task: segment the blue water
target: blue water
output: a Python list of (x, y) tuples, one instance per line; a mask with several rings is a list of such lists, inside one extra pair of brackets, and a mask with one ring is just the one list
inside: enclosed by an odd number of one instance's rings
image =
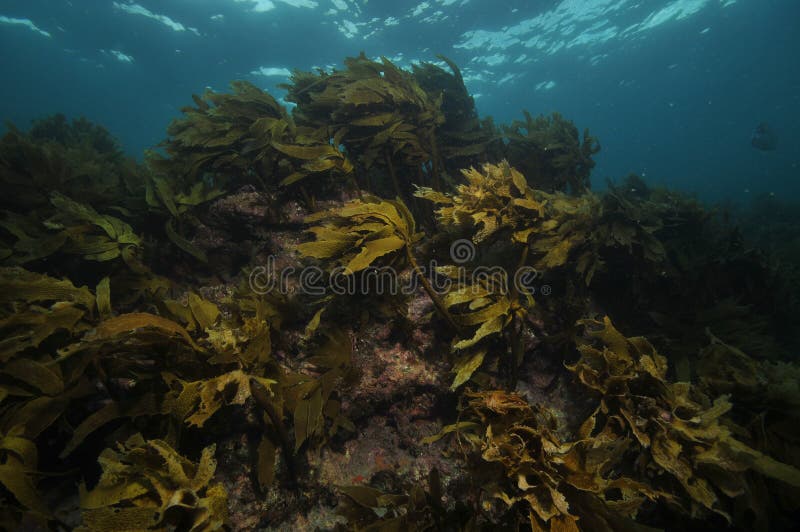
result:
[[(384, 55), (406, 68), (414, 60), (433, 61), (440, 52), (458, 62), (481, 113), (504, 123), (520, 117), (523, 107), (535, 114), (557, 111), (592, 131), (602, 143), (592, 181), (596, 188), (635, 171), (648, 181), (697, 193), (701, 198), (745, 203), (761, 192), (794, 199), (800, 197), (800, 140), (797, 133), (800, 120), (800, 31), (800, 3), (796, 0), (578, 0), (546, 1), (430, 0), (426, 2), (333, 0), (143, 0), (136, 2), (75, 0), (3, 0), (0, 4), (0, 117), (26, 129), (32, 119), (56, 112), (87, 117), (106, 126), (135, 157), (164, 138), (166, 125), (207, 86), (224, 91), (232, 79), (247, 79), (279, 96), (289, 70), (341, 66), (342, 58), (364, 51), (369, 57)], [(751, 132), (762, 120), (768, 122), (779, 138), (778, 149), (767, 153), (750, 147)]]

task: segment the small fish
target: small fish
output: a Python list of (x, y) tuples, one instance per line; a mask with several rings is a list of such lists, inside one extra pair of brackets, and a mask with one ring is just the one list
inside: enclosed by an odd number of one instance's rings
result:
[(754, 130), (751, 137), (751, 145), (755, 148), (764, 151), (772, 151), (776, 149), (777, 145), (777, 138), (775, 134), (767, 123), (761, 122)]

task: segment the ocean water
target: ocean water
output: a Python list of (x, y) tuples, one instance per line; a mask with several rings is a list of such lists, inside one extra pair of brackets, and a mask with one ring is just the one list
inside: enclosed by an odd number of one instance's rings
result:
[[(800, 5), (796, 0), (567, 0), (542, 1), (432, 0), (421, 2), (362, 0), (163, 0), (159, 1), (5, 0), (0, 3), (0, 117), (25, 129), (33, 119), (57, 112), (86, 117), (107, 127), (134, 158), (163, 139), (168, 122), (206, 86), (224, 92), (232, 79), (246, 79), (280, 97), (279, 85), (293, 69), (341, 68), (342, 58), (364, 52), (371, 57), (386, 56), (403, 68), (416, 61), (437, 61), (436, 54), (446, 55), (460, 66), (480, 113), (503, 123), (521, 117), (522, 108), (536, 114), (558, 111), (598, 137), (602, 146), (592, 178), (595, 189), (634, 172), (648, 181), (695, 193), (705, 199), (747, 203), (752, 196), (769, 193), (782, 198), (800, 197), (798, 178), (800, 159), (800, 69), (798, 65)], [(764, 121), (775, 131), (780, 145), (773, 151), (760, 151), (749, 145), (753, 129)]]

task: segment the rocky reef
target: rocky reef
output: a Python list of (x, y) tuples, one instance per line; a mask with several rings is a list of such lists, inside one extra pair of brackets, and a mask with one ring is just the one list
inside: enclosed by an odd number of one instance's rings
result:
[(290, 112), (265, 91), (240, 80), (226, 94), (205, 91), (168, 127), (167, 138), (139, 163), (127, 158), (114, 138), (99, 125), (54, 114), (24, 131), (10, 125), (0, 144), (0, 524), (6, 530), (696, 530), (791, 530), (800, 510), (799, 379), (798, 222), (791, 207), (757, 204), (752, 212), (732, 214), (630, 176), (592, 193), (589, 179), (599, 142), (557, 113), (499, 125), (478, 115), (457, 66), (447, 58), (407, 70), (362, 55), (345, 59), (343, 71), (293, 72), (285, 99), (297, 105)]

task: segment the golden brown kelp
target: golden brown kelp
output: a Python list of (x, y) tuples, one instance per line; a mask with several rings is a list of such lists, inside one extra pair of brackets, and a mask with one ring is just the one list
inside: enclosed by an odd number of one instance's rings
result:
[[(600, 214), (599, 203), (595, 196), (588, 194), (577, 197), (542, 192), (531, 188), (522, 174), (504, 162), (499, 165), (485, 164), (480, 171), (473, 168), (462, 172), (467, 183), (457, 185), (454, 194), (441, 193), (428, 188), (420, 188), (415, 195), (437, 204), (436, 217), (441, 227), (454, 239), (459, 236), (466, 237), (474, 255), (479, 256), (485, 252), (492, 262), (478, 261), (441, 267), (439, 272), (453, 279), (453, 288), (443, 299), (457, 322), (465, 331), (472, 331), (472, 336), (466, 335), (454, 344), (456, 350), (467, 349), (456, 362), (454, 387), (462, 384), (482, 363), (486, 350), (486, 340), (507, 330), (511, 354), (507, 357), (512, 376), (523, 355), (521, 343), (527, 316), (534, 305), (531, 287), (520, 286), (521, 274), (536, 278), (543, 272), (552, 277), (557, 270), (566, 269), (588, 283), (601, 261), (599, 257), (600, 246), (593, 237)], [(495, 347), (493, 351), (502, 353), (503, 349)]]
[(440, 530), (462, 530), (466, 523), (465, 514), (447, 513), (442, 503), (442, 487), (439, 472), (433, 468), (428, 475), (426, 489), (419, 485), (409, 486), (406, 493), (395, 494), (387, 493), (369, 486), (342, 486), (338, 488), (342, 495), (338, 513), (347, 518), (347, 527), (337, 527), (337, 530), (401, 530), (413, 532)]
[[(521, 294), (515, 287), (515, 268), (527, 267), (529, 249), (526, 230), (540, 223), (544, 212), (544, 205), (527, 185), (523, 176), (505, 162), (498, 166), (488, 164), (483, 166), (483, 173), (473, 169), (462, 171), (466, 183), (457, 186), (454, 194), (448, 195), (426, 187), (417, 190), (416, 195), (439, 206), (436, 212), (437, 219), (444, 228), (452, 232), (471, 235), (471, 242), (478, 245), (504, 244), (512, 250), (506, 254), (510, 259), (477, 276), (475, 272), (486, 265), (472, 264), (450, 265), (439, 268), (439, 273), (450, 277), (454, 284), (443, 300), (461, 331), (461, 338), (454, 342), (453, 348), (459, 353), (453, 369), (456, 376), (452, 385), (453, 390), (466, 382), (481, 366), (487, 353), (487, 342), (508, 328), (510, 330), (512, 351), (509, 367), (516, 368), (521, 358), (519, 330), (533, 302), (530, 294)], [(474, 246), (465, 242), (468, 252), (475, 251)], [(473, 273), (465, 275), (467, 268)]]
[(47, 455), (48, 447), (41, 445), (41, 434), (49, 429), (67, 410), (71, 400), (88, 395), (92, 389), (89, 381), (79, 375), (74, 375), (55, 364), (57, 356), (52, 347), (63, 345), (87, 326), (95, 312), (95, 297), (87, 287), (76, 287), (68, 281), (29, 272), (19, 268), (0, 268), (0, 329), (4, 337), (0, 349), (0, 482), (10, 495), (0, 493), (6, 511), (0, 518), (4, 527), (14, 529), (21, 520), (34, 519), (45, 520), (53, 516), (36, 487), (43, 477), (38, 470), (41, 453)]
[[(543, 271), (559, 269), (567, 265), (589, 284), (594, 274), (603, 263), (600, 255), (602, 248), (614, 245), (631, 245), (628, 241), (619, 242), (618, 232), (608, 227), (612, 222), (604, 224), (602, 207), (598, 197), (589, 193), (574, 197), (559, 193), (552, 194), (531, 188), (523, 175), (505, 161), (498, 165), (485, 164), (480, 171), (472, 169), (462, 171), (466, 183), (457, 186), (454, 194), (444, 194), (425, 188), (420, 188), (416, 195), (440, 205), (435, 215), (443, 228), (467, 233), (476, 245), (494, 245), (504, 241), (518, 248), (518, 256), (525, 250), (525, 259), (531, 258), (530, 264)], [(514, 262), (502, 265), (513, 271)]]
[(25, 133), (10, 125), (9, 130), (0, 142), (0, 184), (6, 193), (0, 201), (3, 208), (19, 212), (27, 212), (48, 205), (50, 193), (57, 192), (97, 206), (113, 207), (120, 211), (134, 211), (143, 204), (141, 194), (144, 184), (138, 166), (122, 154), (115, 139), (103, 128), (84, 119), (67, 122), (63, 115), (55, 115), (35, 122), (29, 131)]
[[(12, 127), (0, 142), (0, 183), (5, 193), (0, 203), (3, 207), (0, 236), (3, 263), (20, 265), (46, 258), (56, 253), (66, 253), (97, 261), (108, 261), (118, 257), (135, 260), (141, 241), (124, 218), (131, 220), (136, 216), (130, 210), (142, 206), (144, 183), (137, 167), (122, 156), (113, 140), (105, 130), (86, 121), (75, 121), (68, 125), (63, 118), (57, 116), (37, 123), (28, 135)], [(97, 212), (92, 204), (102, 206), (103, 212)]]
[(445, 118), (442, 128), (442, 132), (451, 132), (455, 131), (468, 132), (479, 128), (479, 121), (473, 98), (469, 93), (464, 83), (460, 69), (453, 61), (439, 54), (438, 58), (450, 68), (451, 72), (448, 72), (436, 64), (425, 62), (417, 64), (412, 64), (412, 73), (420, 86), (434, 100), (441, 95), (442, 99), (441, 107)]
[[(344, 275), (351, 276), (378, 263), (397, 265), (393, 260), (399, 258), (399, 263), (408, 265), (413, 269), (423, 287), (444, 319), (457, 331), (457, 325), (439, 296), (434, 290), (415, 256), (413, 247), (424, 235), (417, 231), (416, 223), (413, 216), (402, 200), (382, 200), (367, 197), (366, 201), (354, 200), (341, 207), (307, 216), (306, 223), (321, 222), (307, 230), (316, 236), (314, 241), (298, 244), (297, 249), (303, 256), (327, 261), (328, 270), (332, 271), (338, 267)], [(395, 268), (395, 273), (402, 268)]]
[(271, 95), (244, 81), (236, 81), (231, 83), (233, 94), (216, 93), (208, 89), (203, 96), (192, 95), (196, 106), (183, 108), (184, 117), (173, 120), (167, 131), (170, 137), (159, 145), (163, 152), (154, 151), (148, 152), (147, 162), (148, 170), (146, 194), (147, 210), (154, 216), (150, 223), (160, 225), (161, 231), (175, 246), (201, 262), (208, 262), (207, 254), (191, 241), (191, 234), (199, 224), (194, 213), (198, 207), (211, 201), (238, 185), (255, 184), (263, 189), (276, 185), (281, 171), (288, 172), (289, 168), (279, 167), (283, 156), (272, 146), (272, 142), (283, 142), (294, 136), (294, 127), (285, 110)]
[[(352, 430), (352, 424), (340, 413), (337, 387), (349, 368), (350, 342), (346, 335), (333, 335), (309, 360), (320, 372), (308, 374), (284, 370), (271, 356), (271, 331), (281, 323), (276, 308), (263, 298), (233, 299), (223, 314), (217, 305), (190, 292), (184, 304), (176, 300), (163, 300), (162, 315), (145, 312), (115, 313), (108, 296), (108, 286), (99, 286), (95, 295), (86, 288), (19, 269), (5, 269), (3, 329), (8, 335), (0, 365), (0, 386), (3, 409), (0, 413), (0, 432), (5, 446), (10, 450), (0, 482), (10, 492), (17, 517), (8, 517), (13, 524), (24, 515), (50, 518), (37, 493), (37, 456), (28, 451), (39, 446), (48, 453), (48, 460), (78, 460), (107, 441), (111, 443), (135, 437), (136, 427), (146, 426), (147, 434), (163, 436), (170, 446), (180, 450), (186, 431), (202, 429), (213, 436), (220, 428), (207, 428), (215, 414), (222, 409), (256, 408), (256, 419), (264, 418), (258, 435), (257, 478), (264, 489), (275, 479), (278, 447), (291, 476), (299, 473), (293, 467), (293, 456), (306, 441), (318, 447), (344, 427)], [(170, 460), (182, 461), (173, 451), (165, 449), (168, 468), (163, 473), (135, 470), (154, 484), (147, 490), (122, 491), (114, 477), (102, 477), (99, 485), (84, 498), (85, 523), (92, 530), (128, 520), (148, 518), (147, 525), (156, 527), (173, 519), (218, 520), (226, 508), (218, 493), (201, 492), (202, 484), (185, 485), (168, 474), (175, 472)], [(55, 442), (48, 436), (56, 427), (63, 436)], [(295, 449), (286, 428), (295, 425)], [(126, 510), (145, 506), (155, 511)], [(129, 478), (125, 485), (142, 484)]]
[(89, 205), (77, 202), (57, 192), (50, 194), (50, 205), (26, 216), (7, 211), (1, 225), (11, 236), (7, 241), (9, 254), (5, 257), (4, 264), (23, 265), (45, 259), (52, 255), (65, 256), (76, 256), (86, 261), (104, 262), (120, 260), (136, 271), (143, 272), (144, 268), (140, 261), (142, 241), (129, 224), (114, 216), (99, 213)]
[(435, 64), (425, 62), (411, 65), (414, 77), (432, 101), (441, 96), (442, 100), (441, 109), (444, 116), (444, 122), (437, 130), (437, 141), (446, 169), (450, 175), (456, 176), (459, 169), (488, 161), (499, 161), (503, 148), (501, 137), (490, 118), (479, 119), (474, 100), (466, 88), (460, 69), (452, 60), (440, 55), (439, 59), (449, 67), (450, 72)]
[(355, 428), (351, 421), (341, 413), (341, 395), (340, 388), (351, 375), (352, 355), (352, 344), (349, 335), (341, 330), (326, 335), (322, 343), (313, 351), (313, 355), (306, 361), (314, 367), (315, 374), (289, 373), (285, 376), (283, 392), (287, 402), (286, 409), (291, 411), (294, 425), (294, 447), (296, 452), (308, 442), (311, 448), (317, 449), (336, 435), (340, 428), (353, 432)]
[(466, 453), (474, 470), (474, 477), (481, 492), (481, 508), (477, 511), (482, 519), (495, 525), (515, 528), (526, 525), (534, 530), (564, 531), (593, 530), (603, 531), (644, 529), (632, 522), (641, 506), (660, 495), (646, 485), (625, 476), (613, 474), (614, 460), (619, 458), (621, 447), (601, 434), (592, 441), (569, 441), (557, 423), (554, 413), (544, 406), (529, 404), (522, 395), (494, 390), (481, 392), (466, 392), (465, 397), (467, 402), (460, 415), (461, 421), (444, 428), (441, 434), (423, 440), (431, 443), (447, 435), (454, 440), (452, 447)]
[(510, 126), (502, 126), (503, 132), (507, 138), (506, 157), (511, 165), (519, 169), (527, 178), (533, 187), (549, 192), (560, 191), (568, 191), (574, 194), (579, 194), (589, 188), (589, 176), (595, 164), (592, 157), (601, 148), (595, 138), (589, 135), (588, 128), (584, 131), (582, 139), (575, 125), (562, 117), (559, 113), (553, 113), (551, 117), (541, 116), (534, 118), (524, 110), (525, 121), (513, 121)]
[[(754, 359), (739, 349), (709, 334), (709, 345), (702, 350), (697, 360), (696, 369), (700, 386), (710, 395), (729, 394), (734, 405), (730, 415), (748, 430), (753, 446), (795, 467), (800, 467), (800, 447), (798, 443), (798, 423), (800, 415), (800, 368), (796, 363)], [(749, 506), (761, 509), (754, 517), (754, 528), (761, 530), (789, 528), (793, 525), (786, 519), (800, 508), (800, 488), (794, 487), (790, 488), (778, 482), (753, 478), (762, 484), (761, 489), (755, 490), (750, 500), (740, 501), (735, 508), (736, 513), (747, 515)]]
[(466, 183), (458, 185), (453, 194), (446, 194), (427, 188), (420, 188), (415, 195), (433, 202), (440, 206), (436, 212), (438, 221), (445, 227), (450, 227), (474, 232), (472, 239), (476, 244), (486, 240), (498, 231), (512, 231), (514, 242), (527, 243), (528, 226), (536, 223), (544, 214), (544, 204), (537, 200), (537, 195), (527, 184), (524, 176), (505, 162), (499, 165), (485, 164), (480, 171), (473, 168), (461, 171)]
[[(158, 430), (162, 425), (157, 418), (171, 411), (167, 399), (166, 370), (186, 376), (210, 371), (203, 361), (209, 349), (198, 344), (207, 342), (202, 331), (193, 338), (184, 327), (168, 318), (145, 312), (115, 314), (110, 298), (114, 285), (106, 277), (93, 293), (86, 287), (76, 287), (68, 281), (28, 272), (20, 268), (3, 268), (0, 272), (3, 298), (0, 310), (0, 326), (5, 334), (0, 361), (0, 432), (3, 436), (2, 471), (0, 482), (10, 494), (8, 509), (12, 511), (3, 515), (4, 523), (14, 529), (19, 519), (54, 518), (43, 505), (35, 488), (42, 477), (76, 473), (58, 470), (79, 449), (96, 448), (113, 428), (115, 437), (126, 439), (135, 429), (132, 422), (120, 425), (120, 421), (141, 418), (152, 420), (148, 430)], [(220, 311), (211, 303), (190, 294), (189, 299), (194, 331), (210, 329), (216, 323)], [(37, 472), (37, 450), (47, 458), (50, 472), (46, 475)], [(143, 494), (138, 492), (122, 499), (137, 498)], [(175, 504), (162, 498), (161, 505)], [(86, 444), (88, 436), (94, 436), (92, 443)]]
[(582, 438), (591, 438), (606, 434), (617, 445), (624, 445), (622, 456), (636, 454), (635, 460), (618, 466), (627, 468), (632, 477), (646, 484), (659, 493), (669, 494), (668, 502), (681, 512), (692, 518), (707, 518), (711, 511), (732, 523), (735, 498), (744, 497), (754, 501), (757, 494), (748, 471), (775, 479), (794, 487), (800, 486), (800, 471), (750, 447), (735, 436), (738, 430), (725, 415), (732, 408), (727, 396), (711, 398), (687, 382), (670, 382), (666, 379), (667, 362), (644, 337), (626, 338), (616, 330), (607, 317), (602, 321), (584, 320), (589, 335), (597, 339), (597, 347), (591, 343), (579, 345), (581, 360), (569, 367), (583, 384), (597, 393), (599, 398), (597, 409), (583, 424), (580, 431)]
[[(761, 492), (762, 478), (770, 478), (793, 487), (800, 485), (800, 469), (780, 462), (740, 441), (739, 430), (726, 415), (732, 406), (725, 395), (712, 399), (688, 383), (674, 383), (666, 380), (667, 361), (643, 338), (625, 338), (606, 317), (604, 321), (585, 320), (583, 324), (598, 341), (579, 344), (581, 359), (569, 367), (583, 385), (597, 393), (597, 407), (572, 435), (557, 425), (556, 416), (545, 407), (530, 405), (523, 396), (502, 391), (467, 392), (468, 402), (455, 424), (445, 427), (440, 434), (424, 440), (430, 444), (443, 437), (455, 438), (453, 448), (466, 452), (485, 497), (502, 501), (511, 513), (501, 512), (502, 519), (528, 523), (534, 529), (606, 530), (637, 529), (637, 520), (650, 525), (678, 525), (682, 517), (707, 520), (712, 512), (735, 526), (750, 526), (750, 516), (738, 511), (740, 504), (754, 508), (764, 503)], [(660, 503), (665, 512), (654, 521), (654, 503)], [(484, 519), (498, 519), (497, 514), (487, 513)]]
[(169, 283), (152, 274), (145, 265), (145, 238), (139, 227), (151, 228), (147, 220), (146, 194), (147, 182), (146, 170), (124, 157), (107, 131), (85, 120), (69, 122), (59, 115), (37, 122), (28, 135), (12, 128), (0, 142), (0, 184), (8, 193), (0, 203), (5, 202), (0, 217), (0, 262), (5, 265), (21, 265), (94, 286), (105, 278), (111, 278), (119, 301), (132, 302), (142, 295), (162, 290)]
[[(56, 450), (48, 443), (48, 453), (76, 461), (105, 441), (123, 441), (134, 434), (136, 427), (146, 426), (148, 434), (161, 435), (177, 450), (185, 446), (184, 432), (202, 430), (213, 438), (223, 421), (210, 422), (221, 409), (255, 408), (256, 419), (263, 417), (263, 427), (258, 436), (257, 479), (265, 489), (275, 479), (278, 447), (291, 476), (298, 473), (292, 466), (294, 451), (285, 425), (295, 418), (298, 447), (309, 439), (319, 446), (341, 426), (351, 426), (338, 410), (335, 391), (349, 358), (349, 340), (321, 348), (311, 362), (324, 371), (320, 377), (285, 371), (271, 357), (271, 330), (281, 323), (275, 307), (263, 299), (235, 299), (226, 306), (224, 316), (217, 305), (190, 292), (184, 304), (176, 300), (163, 301), (164, 316), (143, 312), (112, 315), (100, 321), (90, 315), (77, 326), (72, 323), (81, 318), (80, 311), (61, 326), (74, 335), (61, 334), (47, 342), (58, 347), (58, 356), (28, 360), (37, 341), (61, 331), (56, 320), (45, 321), (33, 340), (22, 339), (16, 357), (0, 367), (0, 377), (17, 379), (4, 385), (6, 410), (0, 418), (0, 427), (13, 438), (37, 439), (44, 429), (67, 417), (72, 427)], [(140, 472), (154, 484), (151, 491), (124, 492), (102, 479), (84, 502), (86, 526), (96, 528), (122, 522), (116, 519), (141, 519), (145, 513), (123, 509), (145, 506), (157, 509), (147, 514), (149, 527), (177, 519), (219, 519), (218, 511), (225, 510), (224, 499), (196, 487), (186, 486), (167, 476), (172, 467), (164, 472)], [(20, 288), (17, 297), (66, 300), (58, 308), (66, 313), (70, 298), (91, 310), (96, 300), (87, 289), (75, 289), (72, 285), (39, 276), (15, 284)], [(25, 476), (8, 477), (19, 504), (30, 512), (40, 510), (21, 485)], [(98, 288), (97, 309), (101, 315), (110, 311), (102, 289)], [(24, 315), (11, 314), (11, 323), (21, 327)], [(25, 457), (26, 467), (35, 467), (35, 457)], [(27, 397), (32, 386), (39, 387), (32, 401)], [(116, 499), (105, 499), (108, 489), (120, 496)], [(207, 515), (206, 503), (214, 505), (214, 515)], [(253, 426), (240, 429), (253, 432)]]
[[(346, 71), (310, 73), (294, 71), (291, 84), (283, 86), (288, 92), (286, 100), (297, 104), (293, 116), (298, 126), (317, 132), (326, 140), (330, 138), (334, 147), (342, 146), (361, 174), (359, 183), (365, 188), (398, 196), (408, 194), (410, 182), (423, 178), (422, 165), (430, 165), (431, 181), (437, 182), (441, 164), (436, 139), (436, 128), (445, 121), (440, 107), (442, 98), (431, 98), (419, 85), (411, 74), (400, 69), (384, 57), (378, 62), (370, 60), (363, 54), (345, 60)], [(381, 168), (388, 178), (388, 186), (377, 189), (368, 180), (368, 174), (376, 168)]]
[(354, 426), (340, 411), (340, 385), (349, 377), (352, 352), (350, 337), (341, 331), (324, 334), (320, 343), (311, 349), (312, 356), (305, 360), (311, 371), (290, 370), (276, 361), (272, 352), (272, 333), (280, 330), (282, 317), (278, 302), (259, 297), (240, 298), (236, 295), (227, 308), (232, 314), (231, 319), (222, 319), (216, 306), (190, 294), (187, 307), (176, 306), (173, 301), (167, 305), (177, 313), (184, 315), (195, 331), (205, 331), (211, 356), (206, 359), (209, 366), (197, 365), (191, 375), (184, 369), (182, 374), (190, 376), (191, 380), (169, 372), (161, 373), (168, 388), (163, 400), (163, 407), (181, 426), (203, 428), (219, 410), (233, 406), (255, 407), (262, 431), (258, 438), (255, 470), (260, 489), (267, 489), (275, 480), (278, 466), (277, 457), (280, 451), (292, 482), (302, 473), (295, 468), (295, 457), (301, 449), (317, 450), (343, 428), (352, 431)]
[(193, 95), (196, 107), (183, 107), (184, 117), (175, 119), (166, 131), (170, 137), (161, 144), (166, 157), (151, 153), (149, 164), (157, 174), (167, 176), (176, 183), (175, 189), (183, 190), (206, 178), (218, 186), (224, 186), (229, 180), (259, 183), (277, 182), (280, 155), (272, 146), (272, 142), (283, 142), (294, 136), (294, 126), (283, 107), (271, 95), (244, 81), (231, 82), (233, 93), (218, 93), (208, 90), (201, 96)]
[(90, 490), (82, 489), (81, 502), (83, 524), (78, 530), (92, 531), (125, 530), (161, 530), (171, 527), (200, 531), (213, 531), (223, 529), (228, 523), (227, 493), (222, 484), (211, 484), (216, 468), (215, 445), (205, 448), (197, 465), (182, 456), (166, 442), (159, 440), (146, 440), (137, 433), (115, 449), (108, 448), (101, 453), (98, 460), (103, 468), (103, 472), (96, 486)]
[(309, 175), (334, 170), (345, 176), (351, 172), (351, 166), (344, 153), (331, 143), (329, 137), (304, 128), (298, 129), (284, 108), (268, 93), (245, 81), (232, 82), (233, 94), (216, 93), (208, 89), (202, 97), (194, 96), (196, 107), (183, 108), (185, 117), (174, 121), (168, 129), (169, 138), (161, 144), (166, 154), (166, 158), (152, 152), (149, 163), (157, 174), (167, 176), (174, 181), (173, 187), (183, 191), (201, 181), (209, 180), (218, 187), (225, 187), (227, 183), (252, 183), (264, 188), (290, 184)]
[(53, 474), (52, 465), (43, 466), (49, 473), (39, 471), (41, 461), (51, 465), (57, 452), (52, 443), (53, 435), (73, 412), (72, 407), (93, 392), (91, 380), (78, 371), (57, 364), (58, 357), (55, 348), (68, 343), (92, 322), (95, 311), (95, 296), (85, 287), (77, 288), (68, 281), (31, 273), (18, 268), (3, 268), (1, 282), (3, 296), (0, 325), (4, 337), (0, 362), (0, 431), (3, 450), (0, 454), (0, 483), (9, 493), (0, 493), (6, 511), (2, 517), (2, 527), (16, 530), (18, 523), (34, 518), (53, 519), (52, 510), (44, 505), (39, 486)]

